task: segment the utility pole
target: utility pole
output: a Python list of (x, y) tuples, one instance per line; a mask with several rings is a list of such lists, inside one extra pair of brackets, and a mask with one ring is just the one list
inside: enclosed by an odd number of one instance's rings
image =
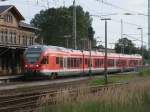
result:
[(150, 54), (150, 0), (148, 0), (148, 48)]
[(144, 63), (144, 58), (143, 45), (143, 28), (139, 27), (140, 28), (136, 28), (141, 31), (141, 49), (142, 61), (142, 68), (141, 68), (143, 72), (143, 63), (144, 65), (143, 61)]
[(108, 34), (107, 29), (107, 21), (112, 19), (109, 18), (104, 18), (100, 20), (105, 21), (105, 51), (104, 64), (104, 69), (105, 81), (106, 85), (108, 82), (108, 78), (107, 73), (108, 75), (107, 67), (108, 69), (107, 64), (108, 63), (107, 56), (107, 32)]
[(74, 44), (74, 48), (77, 49), (77, 45), (76, 34), (76, 4), (75, 0), (73, 2), (73, 36)]

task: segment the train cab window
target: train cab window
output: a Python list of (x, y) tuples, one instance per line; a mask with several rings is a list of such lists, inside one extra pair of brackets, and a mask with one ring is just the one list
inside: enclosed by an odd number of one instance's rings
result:
[(47, 56), (43, 58), (41, 62), (41, 64), (48, 64), (48, 56)]

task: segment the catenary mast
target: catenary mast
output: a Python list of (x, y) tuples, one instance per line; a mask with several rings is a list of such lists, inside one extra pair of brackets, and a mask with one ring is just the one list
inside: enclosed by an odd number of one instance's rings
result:
[(150, 51), (150, 0), (148, 0), (148, 47)]

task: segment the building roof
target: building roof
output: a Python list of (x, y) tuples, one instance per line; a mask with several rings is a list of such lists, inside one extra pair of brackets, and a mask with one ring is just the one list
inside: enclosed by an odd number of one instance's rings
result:
[(17, 16), (19, 20), (26, 20), (24, 18), (15, 6), (11, 5), (4, 5), (0, 6), (0, 15), (1, 15), (9, 11), (13, 11), (11, 12), (13, 13)]
[(7, 5), (5, 6), (0, 6), (0, 13), (4, 12), (6, 10), (11, 7), (11, 5)]
[(35, 27), (30, 24), (24, 23), (25, 22), (20, 22), (19, 25), (21, 27), (30, 29), (37, 30), (39, 29)]

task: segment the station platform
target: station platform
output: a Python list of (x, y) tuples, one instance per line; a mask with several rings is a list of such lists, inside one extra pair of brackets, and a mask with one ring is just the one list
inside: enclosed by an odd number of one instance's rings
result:
[(11, 80), (19, 78), (23, 76), (24, 75), (13, 75), (9, 76), (11, 75), (8, 75), (4, 76), (0, 76), (0, 83), (6, 83), (10, 81)]

